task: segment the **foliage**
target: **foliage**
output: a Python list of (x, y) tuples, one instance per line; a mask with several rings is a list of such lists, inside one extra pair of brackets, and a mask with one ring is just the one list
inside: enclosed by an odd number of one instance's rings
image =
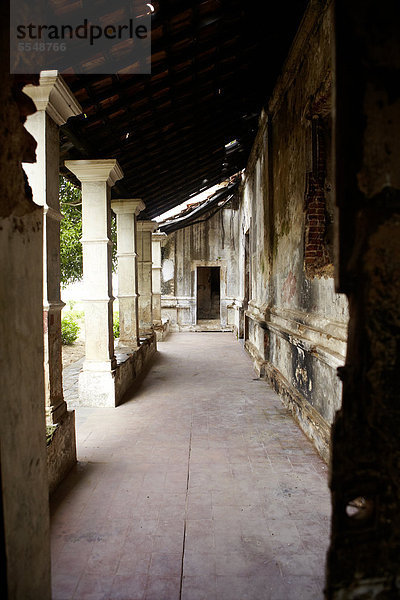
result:
[(81, 243), (82, 231), (82, 216), (81, 191), (63, 177), (60, 177), (60, 209), (63, 216), (60, 227), (60, 251), (61, 273), (61, 283), (65, 286), (69, 283), (75, 282), (81, 280), (82, 276), (82, 247)]
[(67, 314), (61, 321), (61, 325), (62, 345), (71, 345), (75, 342), (78, 337), (80, 329), (75, 317), (71, 314)]
[(120, 330), (119, 313), (114, 313), (113, 320), (113, 334), (115, 339), (120, 337)]
[[(64, 287), (70, 283), (76, 282), (81, 280), (83, 275), (82, 256), (82, 246), (81, 242), (82, 232), (82, 202), (81, 191), (64, 177), (60, 177), (60, 209), (63, 216), (60, 227), (60, 252), (61, 274), (61, 282)], [(115, 270), (117, 261), (116, 256), (116, 219), (112, 213), (111, 226), (111, 238), (113, 242), (113, 270)]]

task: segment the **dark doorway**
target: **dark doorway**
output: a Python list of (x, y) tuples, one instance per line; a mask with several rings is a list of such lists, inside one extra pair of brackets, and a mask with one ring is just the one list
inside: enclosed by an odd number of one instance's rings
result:
[(197, 267), (197, 320), (211, 320), (220, 319), (220, 267)]

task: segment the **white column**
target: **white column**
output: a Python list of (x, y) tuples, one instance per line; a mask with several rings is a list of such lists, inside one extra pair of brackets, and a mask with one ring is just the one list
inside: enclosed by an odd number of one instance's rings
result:
[(59, 201), (59, 127), (71, 117), (80, 114), (82, 110), (62, 78), (57, 71), (42, 71), (39, 86), (27, 85), (23, 91), (32, 98), (38, 111), (27, 118), (25, 126), (37, 141), (37, 163), (23, 164), (32, 189), (34, 202), (44, 208), (43, 231), (43, 264), (44, 268), (43, 289), (44, 357), (46, 411), (47, 424), (59, 423), (67, 409), (63, 396), (62, 379), (61, 312), (64, 305), (60, 296), (60, 222), (62, 218)]
[(138, 289), (137, 277), (136, 224), (137, 215), (146, 207), (141, 199), (124, 199), (112, 201), (111, 207), (117, 218), (117, 246), (118, 268), (118, 291), (120, 332), (119, 345), (136, 349), (139, 345)]
[(161, 272), (162, 268), (161, 253), (161, 247), (162, 241), (168, 236), (164, 233), (153, 233), (152, 236), (152, 297), (153, 324), (156, 326), (162, 324), (161, 315)]
[(152, 302), (152, 234), (159, 224), (154, 221), (137, 221), (137, 235), (138, 241), (137, 245), (138, 261), (138, 278), (139, 300), (139, 328), (141, 334), (150, 333), (153, 329)]
[(64, 165), (75, 174), (82, 184), (82, 219), (83, 271), (85, 314), (85, 359), (79, 380), (79, 399), (81, 405), (100, 406), (115, 406), (115, 376), (116, 361), (114, 353), (113, 321), (112, 270), (111, 211), (111, 187), (124, 176), (116, 159), (104, 159), (102, 160), (88, 160), (66, 161)]

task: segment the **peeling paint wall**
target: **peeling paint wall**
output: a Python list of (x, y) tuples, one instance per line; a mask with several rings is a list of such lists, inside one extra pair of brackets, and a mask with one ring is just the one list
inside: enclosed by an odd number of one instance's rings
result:
[[(330, 429), (336, 410), (340, 408), (341, 385), (335, 370), (344, 363), (346, 346), (348, 309), (345, 296), (336, 294), (332, 277), (333, 267), (329, 262), (332, 251), (331, 229), (334, 191), (330, 131), (332, 31), (332, 19), (329, 3), (322, 11), (309, 10), (294, 44), (287, 66), (271, 100), (269, 114), (262, 114), (259, 133), (246, 172), (240, 212), (240, 246), (244, 247), (246, 229), (250, 238), (251, 293), (245, 317), (246, 347), (252, 356), (260, 376), (266, 377), (283, 397), (285, 402), (324, 458), (328, 459)], [(317, 165), (318, 191), (323, 207), (314, 211), (321, 214), (321, 224), (316, 224), (315, 243), (308, 247), (306, 262), (306, 244), (310, 242), (309, 228), (310, 218), (306, 208), (307, 179), (313, 176)], [(315, 139), (314, 118), (325, 127), (325, 153), (321, 148), (321, 139)], [(326, 255), (321, 257), (319, 250), (322, 243), (327, 247)], [(308, 263), (314, 257), (316, 269), (312, 269)], [(242, 252), (240, 268), (245, 269)]]

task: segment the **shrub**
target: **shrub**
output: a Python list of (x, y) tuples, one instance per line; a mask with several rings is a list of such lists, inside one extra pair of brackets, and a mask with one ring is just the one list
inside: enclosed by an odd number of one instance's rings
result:
[(62, 345), (71, 345), (75, 342), (78, 337), (79, 331), (80, 329), (78, 324), (75, 319), (72, 315), (66, 315), (61, 322), (61, 327)]
[(119, 317), (119, 313), (114, 313), (113, 320), (113, 334), (115, 339), (120, 337), (120, 328)]

